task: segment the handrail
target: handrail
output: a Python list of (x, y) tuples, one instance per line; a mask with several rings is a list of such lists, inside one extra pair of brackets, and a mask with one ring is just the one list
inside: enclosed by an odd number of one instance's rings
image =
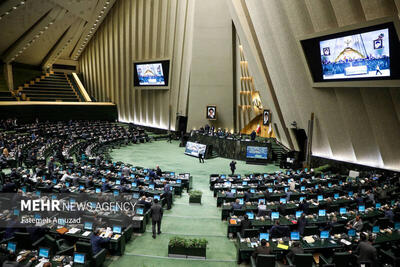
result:
[(75, 72), (73, 72), (72, 75), (77, 85), (79, 90), (84, 98), (86, 102), (92, 102), (92, 101), (86, 90), (81, 82), (79, 78)]

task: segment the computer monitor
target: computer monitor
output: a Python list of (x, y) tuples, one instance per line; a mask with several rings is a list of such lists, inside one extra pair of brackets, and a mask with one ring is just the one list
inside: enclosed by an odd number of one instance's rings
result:
[(243, 198), (239, 198), (239, 204), (243, 205), (244, 203), (244, 199)]
[(247, 186), (248, 184), (248, 182), (247, 181), (243, 181), (242, 184), (243, 186)]
[(148, 173), (148, 170), (147, 169), (143, 169), (143, 173)]
[(334, 195), (334, 199), (338, 199), (339, 197), (339, 193), (335, 193)]
[(79, 188), (79, 190), (82, 190), (86, 188), (82, 185), (80, 185)]
[(117, 225), (114, 225), (113, 228), (113, 233), (120, 234), (122, 233), (122, 227)]
[(154, 184), (151, 184), (150, 183), (149, 188), (154, 190), (155, 186)]
[(140, 197), (139, 193), (135, 192), (134, 194), (133, 192), (132, 198), (137, 199)]
[(238, 176), (237, 174), (237, 178), (240, 179), (241, 177), (240, 173)]
[(145, 176), (144, 180), (145, 178), (145, 181), (148, 181), (150, 179), (149, 176)]
[(365, 206), (363, 205), (361, 205), (358, 207), (358, 211), (361, 212), (365, 212)]
[(38, 257), (40, 258), (44, 258), (48, 259), (49, 257), (50, 249), (48, 248), (41, 247), (39, 248)]
[(134, 171), (132, 172), (136, 171), (136, 168), (132, 167), (131, 170), (132, 171)]
[(7, 251), (11, 251), (12, 253), (16, 253), (16, 244), (17, 246), (16, 242), (11, 242), (11, 241), (7, 243)]
[(394, 226), (395, 230), (400, 230), (400, 222), (395, 222)]
[(13, 212), (14, 217), (15, 216), (19, 216), (20, 212), (18, 209), (14, 209)]
[(250, 178), (254, 178), (254, 175), (252, 174), (249, 175)]
[(252, 212), (246, 212), (246, 216), (247, 215), (249, 219), (254, 219), (254, 213)]
[(317, 198), (318, 201), (322, 201), (324, 199), (323, 196), (324, 195), (318, 195)]
[(251, 193), (255, 193), (255, 189), (253, 188), (251, 188), (250, 191)]
[(221, 175), (220, 177), (223, 179), (227, 178), (226, 177), (226, 175)]
[(89, 231), (93, 230), (93, 223), (91, 222), (84, 222), (84, 230), (89, 230)]
[(119, 196), (119, 191), (118, 190), (114, 190), (113, 192), (114, 196)]
[(342, 185), (343, 183), (343, 181), (339, 181), (339, 185)]
[(284, 187), (284, 192), (286, 193), (289, 189), (289, 187)]
[(306, 187), (305, 186), (301, 186), (300, 190), (303, 191), (307, 190), (306, 189)]
[(231, 182), (230, 181), (226, 181), (225, 184), (227, 186), (231, 186)]
[(268, 192), (271, 193), (273, 192), (273, 189), (272, 188), (268, 188)]
[(116, 182), (116, 185), (120, 185), (121, 184), (121, 180), (116, 180), (115, 184)]
[(236, 189), (231, 189), (231, 193), (236, 193)]
[(277, 219), (279, 219), (279, 212), (271, 212), (271, 218), (272, 220)]
[(291, 232), (290, 234), (290, 238), (292, 241), (296, 241), (300, 240), (300, 233), (298, 232)]
[(321, 231), (320, 234), (320, 238), (323, 239), (328, 239), (330, 235), (329, 236), (329, 231)]
[(36, 191), (36, 196), (40, 197), (41, 193), (40, 191)]
[(154, 199), (160, 200), (160, 195), (154, 195)]
[(95, 193), (101, 193), (101, 188), (96, 188), (95, 191)]
[(144, 209), (142, 208), (136, 208), (136, 214), (141, 215), (145, 214), (144, 213)]
[(164, 182), (165, 180), (164, 176), (163, 178), (162, 176), (160, 179), (161, 182)]
[(264, 198), (260, 198), (259, 200), (258, 198), (258, 203), (259, 205), (262, 201), (265, 205), (266, 202)]
[(350, 237), (354, 237), (356, 233), (355, 229), (349, 229), (348, 232), (348, 236)]
[(349, 191), (348, 194), (349, 197), (352, 197), (353, 196), (353, 192), (351, 191)]
[(379, 233), (380, 229), (380, 227), (378, 226), (373, 226), (372, 231), (374, 233)]
[(269, 233), (261, 233), (260, 232), (259, 237), (260, 242), (262, 239), (266, 239), (264, 240), (269, 241)]
[(375, 206), (376, 210), (377, 209), (381, 208), (381, 203), (376, 203)]
[(319, 185), (315, 185), (315, 189), (318, 189), (319, 187)]
[(133, 187), (137, 187), (137, 183), (136, 182), (132, 182), (131, 185)]
[(86, 254), (82, 253), (75, 252), (74, 255), (74, 260), (73, 258), (74, 263), (81, 264), (85, 264), (85, 255)]
[(27, 190), (26, 186), (24, 186), (21, 188), (22, 192), (26, 193)]
[(305, 197), (300, 197), (299, 200), (301, 202), (307, 198)]
[(106, 182), (106, 178), (103, 177), (101, 180), (101, 182), (104, 182), (102, 183)]
[(328, 183), (328, 186), (329, 188), (332, 187), (332, 183)]
[(319, 214), (318, 212), (319, 216), (319, 217), (323, 217), (326, 216), (326, 210), (324, 209), (319, 210)]
[(174, 178), (175, 177), (175, 173), (174, 172), (170, 172), (170, 177)]
[(303, 212), (304, 211), (296, 211), (295, 215), (296, 217), (296, 219), (300, 217), (301, 217), (301, 216)]
[(38, 220), (41, 219), (41, 215), (37, 213), (35, 214), (34, 215), (34, 219)]
[(343, 215), (347, 213), (347, 209), (342, 207), (341, 209), (340, 207), (340, 215)]
[(57, 184), (57, 179), (53, 179), (52, 182), (55, 184)]
[(57, 196), (56, 195), (52, 195), (51, 198), (52, 200), (56, 200), (57, 198)]
[(181, 184), (182, 182), (182, 180), (181, 179), (178, 179), (177, 178), (176, 183)]
[(122, 172), (118, 172), (117, 174), (120, 178), (122, 176)]
[(285, 204), (286, 204), (286, 198), (280, 198), (280, 203)]

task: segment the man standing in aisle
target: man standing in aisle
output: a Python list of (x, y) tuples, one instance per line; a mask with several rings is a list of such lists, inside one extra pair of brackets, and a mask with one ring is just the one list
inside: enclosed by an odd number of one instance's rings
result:
[(232, 175), (233, 177), (236, 167), (236, 162), (235, 161), (231, 161), (230, 165), (231, 173), (232, 171)]
[(158, 199), (154, 199), (154, 203), (151, 208), (150, 213), (152, 220), (152, 231), (153, 235), (152, 236), (155, 240), (156, 236), (156, 223), (157, 225), (157, 234), (161, 234), (161, 221), (163, 214), (163, 209), (161, 205), (159, 203)]

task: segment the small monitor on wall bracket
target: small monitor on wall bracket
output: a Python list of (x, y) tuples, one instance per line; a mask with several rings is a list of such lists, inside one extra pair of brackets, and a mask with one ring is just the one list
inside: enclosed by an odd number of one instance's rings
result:
[(139, 87), (142, 89), (169, 89), (170, 62), (170, 60), (160, 59), (161, 60), (143, 61), (138, 61), (133, 63), (134, 65), (134, 87)]

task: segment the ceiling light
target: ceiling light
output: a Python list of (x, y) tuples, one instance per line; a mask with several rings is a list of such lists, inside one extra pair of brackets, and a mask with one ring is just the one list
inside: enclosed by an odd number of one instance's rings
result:
[(26, 3), (23, 1), (21, 1), (20, 4), (23, 5)]
[(17, 8), (17, 6), (14, 6), (13, 9), (16, 10)]

